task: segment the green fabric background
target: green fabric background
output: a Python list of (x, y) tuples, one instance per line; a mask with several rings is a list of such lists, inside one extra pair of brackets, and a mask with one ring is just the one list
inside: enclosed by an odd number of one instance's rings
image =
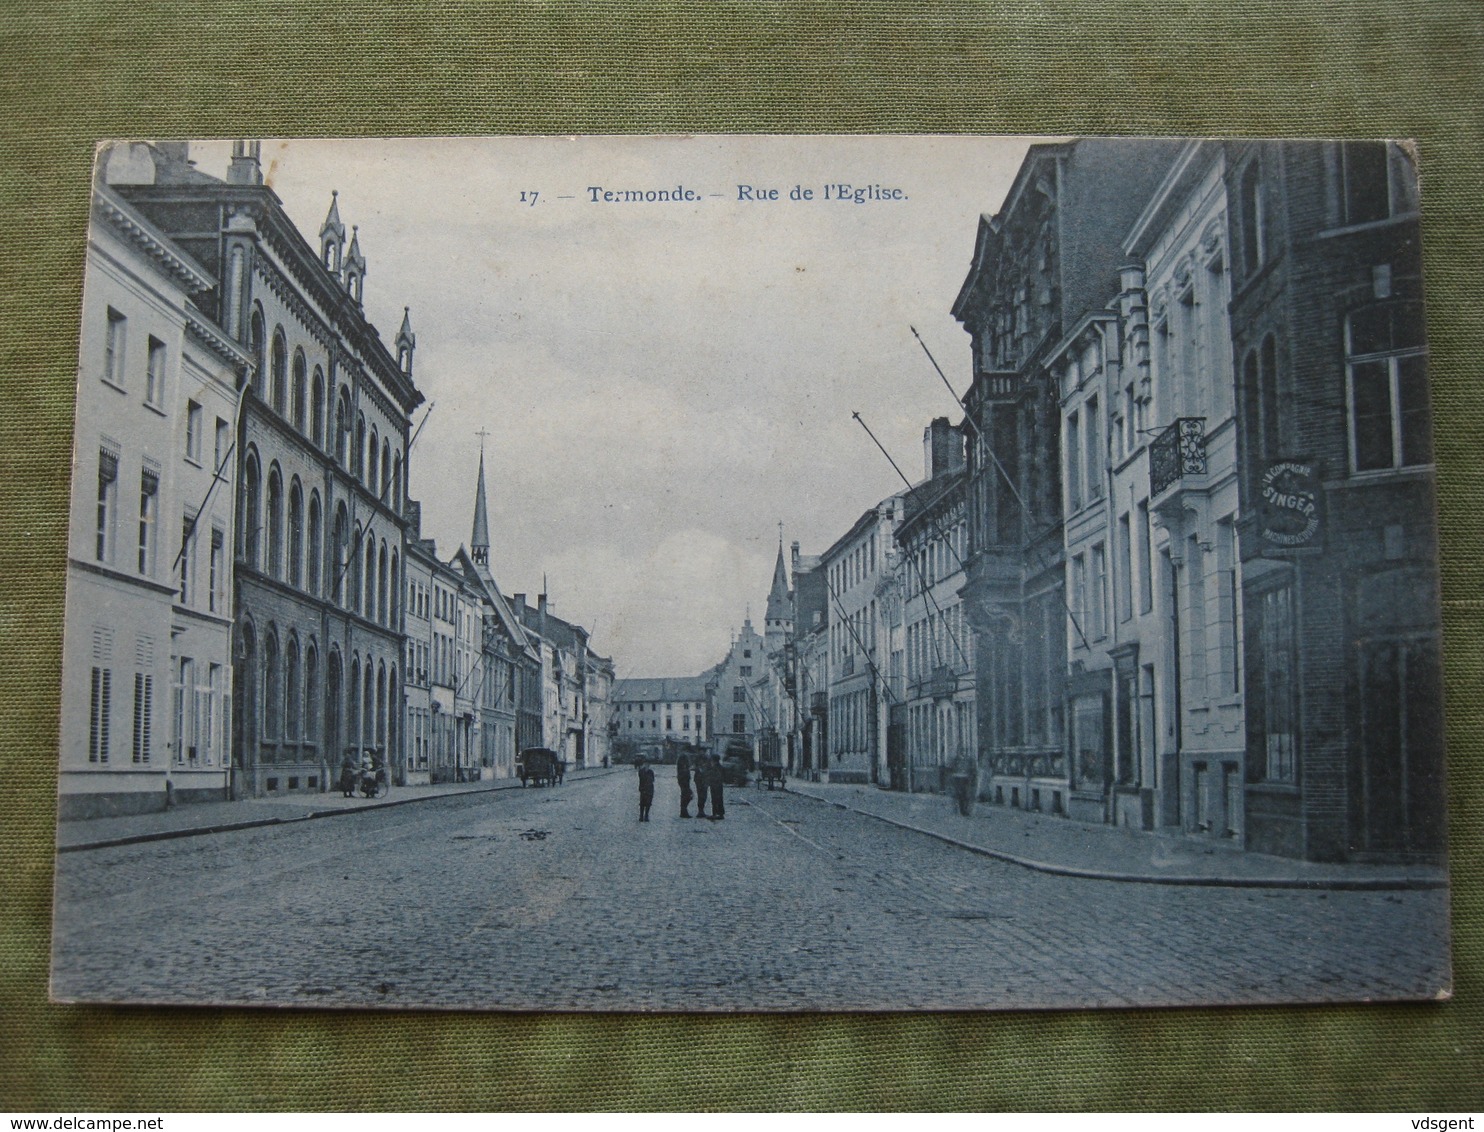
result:
[[(401, 8), (355, 3), (7, 2), (0, 9), (0, 633), (0, 1109), (507, 1108), (1283, 1108), (1362, 1109), (1484, 1108), (1484, 988), (1481, 984), (1481, 611), (1481, 326), (1484, 8), (1468, 0), (934, 3), (782, 4), (446, 3)], [(61, 1008), (46, 1002), (65, 519), (81, 275), (92, 142), (107, 137), (378, 135), (660, 131), (1163, 133), (1408, 136), (1421, 140), (1426, 263), (1442, 504), (1456, 996), (1448, 1005), (1084, 1013), (765, 1017), (553, 1016)]]

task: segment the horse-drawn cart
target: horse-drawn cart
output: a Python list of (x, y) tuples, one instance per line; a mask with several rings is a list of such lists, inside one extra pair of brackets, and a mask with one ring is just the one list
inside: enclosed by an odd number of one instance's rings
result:
[(516, 759), (516, 772), (523, 786), (530, 785), (540, 786), (560, 784), (564, 778), (566, 763), (552, 750), (545, 748), (529, 748), (519, 753)]
[(784, 788), (786, 784), (786, 769), (781, 763), (763, 763), (758, 766), (756, 782), (759, 788), (766, 784), (769, 790)]

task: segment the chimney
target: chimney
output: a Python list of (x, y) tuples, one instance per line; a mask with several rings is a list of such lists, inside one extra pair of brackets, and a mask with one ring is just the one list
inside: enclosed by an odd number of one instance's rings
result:
[(964, 436), (962, 428), (954, 425), (945, 417), (938, 417), (933, 420), (924, 433), (925, 471), (929, 479), (963, 468), (965, 464)]
[(546, 593), (540, 593), (537, 598), (537, 608), (539, 613), (544, 616), (546, 614), (548, 605), (548, 599)]
[(517, 593), (512, 595), (512, 604), (518, 618), (522, 614), (526, 606), (526, 594), (522, 593)]
[(231, 160), (227, 174), (228, 183), (239, 185), (262, 185), (263, 181), (260, 163), (261, 142), (257, 140), (234, 140)]

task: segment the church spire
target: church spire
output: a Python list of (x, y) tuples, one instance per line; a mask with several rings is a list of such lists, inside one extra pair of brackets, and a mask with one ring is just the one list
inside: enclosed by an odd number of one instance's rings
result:
[(471, 554), (475, 563), (487, 567), (489, 558), (489, 536), (485, 479), (484, 442), (489, 433), (482, 429), (479, 433), (481, 444), (471, 545)]
[(793, 629), (793, 613), (788, 584), (787, 571), (783, 554), (782, 527), (780, 522), (780, 536), (772, 584), (767, 602), (765, 620), (765, 643), (771, 652), (781, 647)]

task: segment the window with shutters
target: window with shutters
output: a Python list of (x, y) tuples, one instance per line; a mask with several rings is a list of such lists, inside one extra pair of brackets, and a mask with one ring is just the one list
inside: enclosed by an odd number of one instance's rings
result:
[(136, 764), (146, 764), (150, 762), (152, 739), (152, 695), (153, 675), (136, 671), (134, 683), (134, 720), (132, 761)]

